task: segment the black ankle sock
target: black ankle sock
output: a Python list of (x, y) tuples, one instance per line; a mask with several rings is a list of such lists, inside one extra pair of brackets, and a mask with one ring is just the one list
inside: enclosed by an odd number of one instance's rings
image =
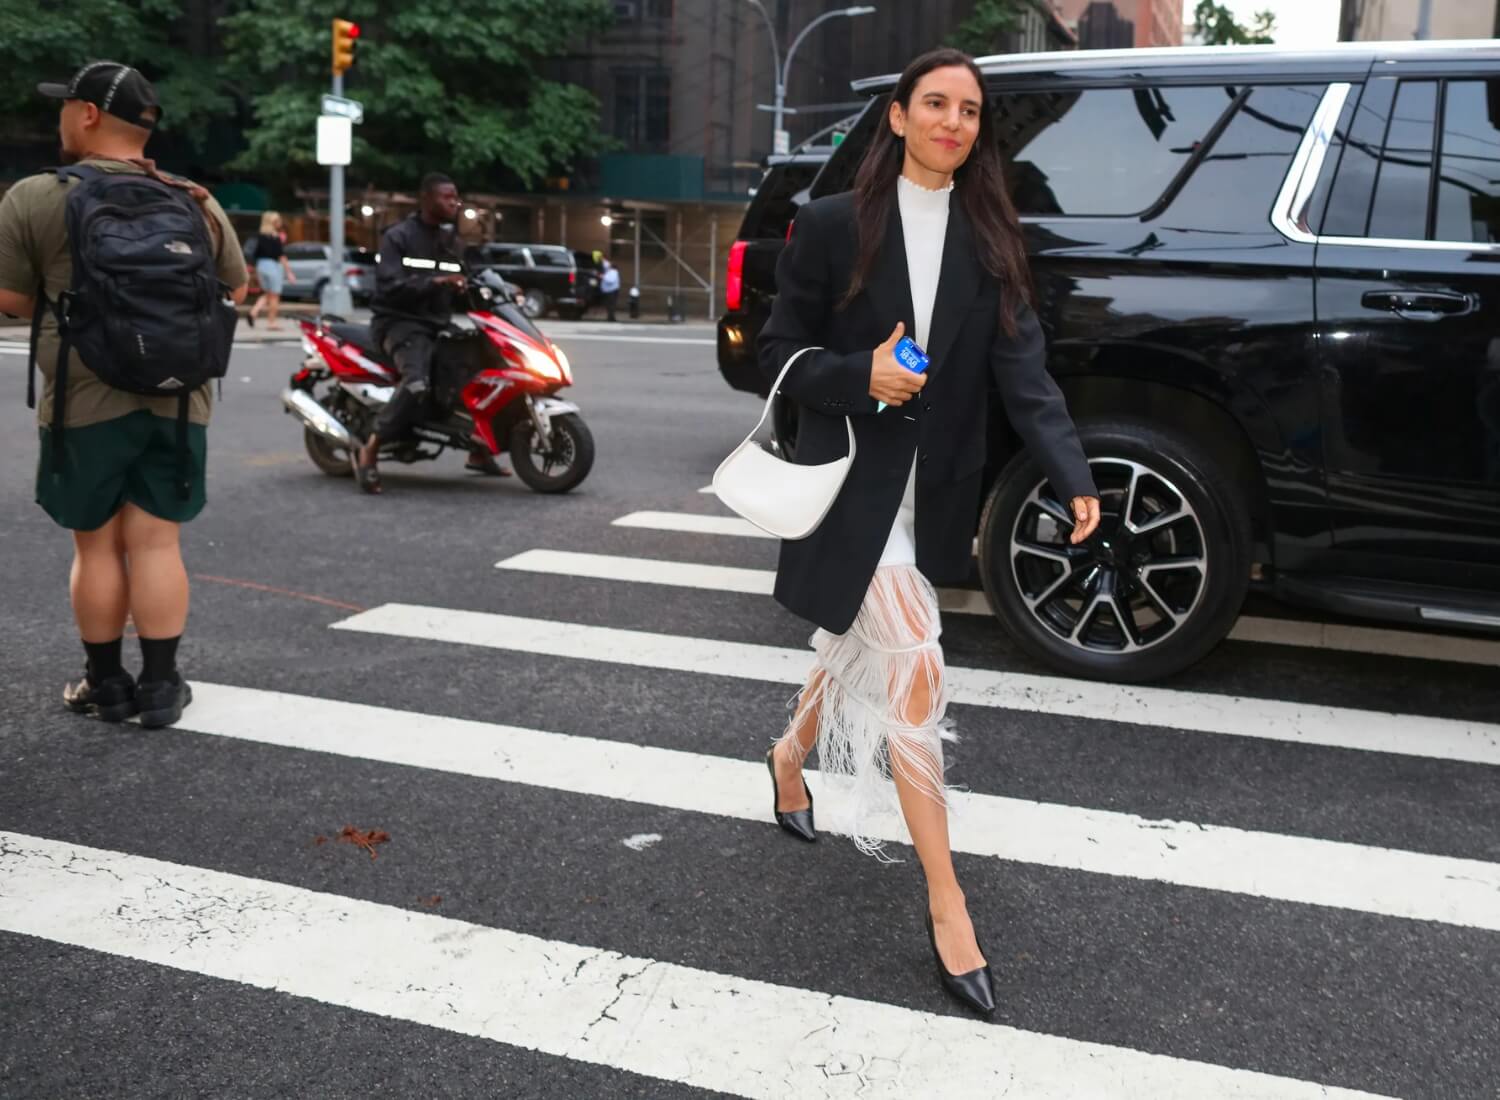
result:
[(122, 664), (122, 637), (108, 642), (83, 642), (87, 655), (87, 675), (90, 681), (96, 684), (124, 672)]
[(153, 682), (173, 680), (176, 676), (176, 653), (181, 635), (166, 639), (149, 639), (142, 636), (139, 640), (143, 663), (143, 668), (139, 679), (143, 682)]

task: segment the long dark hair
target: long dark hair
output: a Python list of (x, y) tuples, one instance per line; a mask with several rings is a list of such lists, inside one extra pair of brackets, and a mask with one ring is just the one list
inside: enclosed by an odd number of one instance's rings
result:
[(1000, 322), (1007, 335), (1015, 335), (1017, 310), (1032, 300), (1032, 284), (1018, 217), (1004, 184), (1002, 167), (991, 109), (984, 93), (984, 79), (973, 58), (959, 50), (942, 47), (919, 56), (907, 66), (894, 90), (882, 100), (876, 133), (861, 162), (853, 188), (858, 247), (852, 280), (839, 308), (845, 308), (867, 284), (896, 203), (896, 182), (904, 164), (905, 144), (889, 127), (889, 104), (898, 101), (907, 112), (918, 80), (939, 67), (963, 66), (972, 73), (981, 91), (979, 134), (969, 156), (954, 174), (954, 191), (974, 230), (976, 248), (981, 265), (1001, 282)]

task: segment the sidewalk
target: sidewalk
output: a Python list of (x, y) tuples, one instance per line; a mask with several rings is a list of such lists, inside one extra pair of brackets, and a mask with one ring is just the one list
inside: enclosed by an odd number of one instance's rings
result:
[[(631, 319), (621, 316), (613, 325), (604, 319), (602, 311), (593, 311), (585, 319), (574, 321), (548, 316), (537, 322), (544, 332), (557, 336), (571, 332), (583, 335), (623, 334), (648, 330), (654, 335), (678, 334), (685, 338), (714, 338), (716, 323), (705, 320), (695, 320), (673, 323), (664, 316), (654, 316)], [(245, 309), (240, 309), (241, 319), (234, 336), (236, 344), (289, 342), (299, 340), (298, 320), (315, 317), (319, 309), (311, 303), (283, 303), (279, 331), (269, 331), (263, 317), (253, 328), (245, 321)], [(0, 342), (29, 342), (29, 322), (0, 315)], [(349, 321), (366, 325), (370, 318), (369, 309), (355, 309), (349, 315)]]

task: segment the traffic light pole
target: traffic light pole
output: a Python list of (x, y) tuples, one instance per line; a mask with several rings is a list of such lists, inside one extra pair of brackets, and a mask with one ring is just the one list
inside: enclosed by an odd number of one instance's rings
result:
[[(352, 297), (345, 281), (345, 191), (344, 166), (331, 165), (329, 182), (330, 266), (329, 278), (323, 292), (320, 305), (322, 312), (348, 317), (353, 309)], [(332, 95), (343, 97), (343, 75), (336, 72), (332, 77)]]

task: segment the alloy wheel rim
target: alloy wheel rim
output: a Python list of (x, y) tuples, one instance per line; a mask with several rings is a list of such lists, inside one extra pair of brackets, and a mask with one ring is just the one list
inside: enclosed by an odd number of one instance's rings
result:
[(1143, 463), (1115, 456), (1089, 460), (1101, 501), (1101, 522), (1095, 534), (1077, 547), (1068, 543), (1074, 525), (1069, 507), (1043, 481), (1034, 486), (1020, 507), (1010, 533), (1009, 554), (1012, 577), (1026, 610), (1044, 630), (1077, 649), (1100, 654), (1128, 654), (1158, 647), (1190, 621), (1202, 600), (1211, 565), (1202, 520), (1182, 490), (1169, 477)]

